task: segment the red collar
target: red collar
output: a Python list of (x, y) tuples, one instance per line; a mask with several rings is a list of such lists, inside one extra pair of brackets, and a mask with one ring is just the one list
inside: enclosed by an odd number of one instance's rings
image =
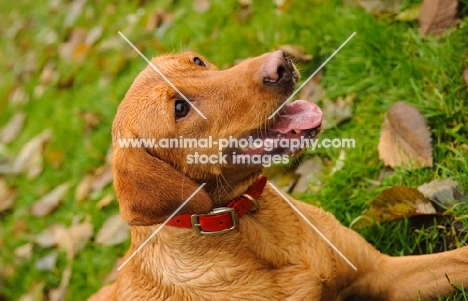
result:
[(210, 235), (221, 234), (237, 228), (239, 219), (247, 213), (256, 211), (258, 208), (258, 204), (257, 200), (263, 192), (263, 190), (267, 182), (267, 178), (261, 175), (246, 193), (232, 200), (224, 207), (215, 208), (212, 212), (205, 214), (185, 214), (176, 216), (169, 220), (166, 225), (193, 229), (198, 233)]

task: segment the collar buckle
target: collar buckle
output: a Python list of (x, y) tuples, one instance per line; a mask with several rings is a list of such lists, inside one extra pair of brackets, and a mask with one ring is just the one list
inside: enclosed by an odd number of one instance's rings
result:
[[(236, 211), (234, 208), (224, 207), (215, 208), (212, 212), (205, 214), (195, 214), (191, 215), (191, 220), (192, 228), (198, 233), (205, 235), (217, 235), (222, 234), (228, 232), (237, 228), (239, 224), (239, 219)], [(221, 230), (207, 231), (203, 230), (201, 227), (200, 219), (203, 219), (205, 217), (209, 217), (225, 215), (227, 213), (229, 213), (230, 218), (232, 222), (232, 226)]]

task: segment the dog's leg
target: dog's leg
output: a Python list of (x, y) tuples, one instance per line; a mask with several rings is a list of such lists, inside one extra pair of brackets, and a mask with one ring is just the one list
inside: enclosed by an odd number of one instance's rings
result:
[(364, 260), (360, 260), (358, 267), (359, 275), (352, 284), (342, 292), (342, 300), (390, 300), (394, 301), (417, 300), (437, 300), (437, 296), (448, 296), (454, 289), (452, 285), (468, 288), (468, 247), (441, 253), (426, 255), (397, 257), (383, 256), (377, 260), (370, 260), (366, 263)]

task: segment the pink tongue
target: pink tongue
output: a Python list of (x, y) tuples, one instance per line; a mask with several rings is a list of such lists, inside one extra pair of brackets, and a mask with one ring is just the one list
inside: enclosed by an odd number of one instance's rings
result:
[(278, 118), (278, 120), (275, 126), (274, 130), (282, 134), (285, 134), (293, 130), (306, 130), (315, 128), (319, 126), (322, 122), (323, 114), (320, 108), (315, 104), (311, 102), (304, 100), (297, 100), (284, 106), (281, 114)]

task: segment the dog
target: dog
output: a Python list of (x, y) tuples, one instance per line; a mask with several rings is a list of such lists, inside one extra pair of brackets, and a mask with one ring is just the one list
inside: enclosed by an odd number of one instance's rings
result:
[[(392, 257), (380, 253), (355, 232), (343, 226), (330, 214), (321, 209), (295, 200), (278, 192), (262, 175), (263, 162), (236, 162), (240, 158), (252, 158), (256, 155), (280, 160), (299, 153), (304, 149), (281, 147), (242, 147), (238, 145), (205, 147), (192, 145), (181, 147), (183, 138), (218, 141), (253, 138), (265, 142), (274, 139), (315, 139), (320, 131), (322, 112), (315, 104), (302, 100), (286, 104), (273, 117), (269, 118), (293, 92), (299, 76), (294, 64), (282, 51), (274, 51), (242, 62), (226, 70), (220, 70), (201, 55), (190, 52), (153, 58), (151, 64), (138, 75), (118, 108), (112, 129), (114, 183), (121, 214), (131, 228), (131, 246), (115, 283), (103, 288), (88, 300), (258, 300), (419, 300), (432, 300), (452, 293), (454, 286), (468, 285), (468, 247), (436, 254), (418, 256)], [(164, 147), (145, 144), (140, 147), (122, 147), (121, 139), (152, 139), (181, 143), (176, 147)], [(283, 198), (296, 207), (319, 232), (315, 231)], [(220, 160), (205, 164), (193, 161), (195, 153), (200, 158)], [(336, 250), (321, 237), (319, 231), (334, 246)]]

